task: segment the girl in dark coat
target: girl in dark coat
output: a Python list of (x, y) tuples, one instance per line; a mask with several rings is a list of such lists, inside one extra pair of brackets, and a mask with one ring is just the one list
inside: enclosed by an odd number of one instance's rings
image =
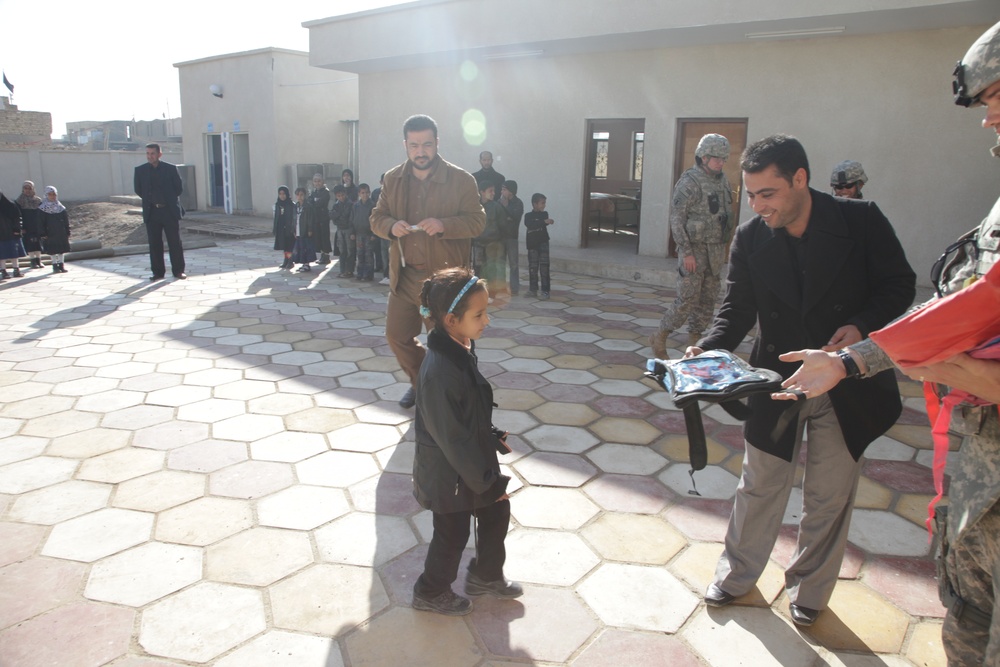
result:
[(359, 197), (359, 186), (355, 184), (354, 174), (351, 169), (344, 169), (342, 172), (342, 185), (344, 186), (347, 198), (352, 204), (358, 201)]
[(56, 188), (52, 186), (45, 187), (46, 199), (40, 206), (42, 243), (45, 250), (52, 258), (52, 273), (66, 273), (63, 254), (70, 250), (70, 227), (66, 208), (58, 199), (58, 194)]
[(307, 272), (311, 271), (310, 263), (315, 262), (317, 258), (316, 247), (314, 240), (315, 236), (315, 209), (306, 202), (306, 189), (299, 187), (296, 191), (296, 203), (294, 217), (295, 240), (292, 255), (292, 263), (302, 263), (298, 272)]
[(41, 257), (41, 248), (40, 216), (38, 209), (42, 202), (41, 198), (36, 193), (34, 183), (27, 179), (22, 186), (22, 193), (15, 201), (21, 211), (22, 227), (22, 242), (30, 260), (30, 268), (42, 268)]
[(10, 278), (6, 270), (6, 265), (9, 261), (12, 265), (14, 277), (20, 277), (18, 258), (26, 255), (21, 240), (22, 231), (20, 211), (18, 207), (0, 193), (0, 281)]
[(510, 503), (505, 490), (510, 478), (500, 473), (497, 453), (510, 453), (505, 433), (492, 425), (493, 391), (477, 367), (474, 344), (490, 321), (487, 312), (488, 292), (485, 283), (465, 268), (441, 269), (423, 284), (420, 313), (435, 326), (428, 336), (428, 350), (420, 369), (416, 390), (414, 494), (421, 506), (432, 511), (434, 530), (423, 572), (414, 585), (413, 608), (449, 615), (462, 615), (471, 612), (471, 601), (451, 591), (470, 532), (470, 518), (476, 517), (476, 557), (470, 562), (465, 583), (465, 594), (473, 596), (488, 594), (501, 598), (516, 598), (524, 592), (520, 585), (504, 578), (505, 549), (504, 542), (510, 521)]
[(275, 236), (274, 249), (284, 251), (284, 260), (279, 269), (289, 269), (293, 267), (292, 257), (295, 241), (296, 204), (292, 199), (288, 187), (281, 185), (278, 189), (278, 197), (274, 206), (274, 222), (273, 231)]

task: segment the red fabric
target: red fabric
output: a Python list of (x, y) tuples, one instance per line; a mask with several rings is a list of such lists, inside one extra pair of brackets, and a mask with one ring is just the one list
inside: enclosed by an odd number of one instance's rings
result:
[[(959, 291), (942, 298), (869, 335), (899, 368), (926, 366), (941, 362), (965, 352), (979, 358), (997, 358), (998, 346), (975, 349), (1000, 335), (1000, 262), (981, 279)], [(930, 537), (935, 504), (943, 497), (943, 483), (949, 445), (948, 431), (953, 410), (959, 404), (986, 405), (990, 403), (966, 392), (954, 388), (942, 399), (933, 383), (924, 383), (924, 393), (934, 446), (932, 473), (936, 495), (928, 505), (927, 529)]]
[(982, 279), (959, 291), (937, 300), (883, 328), (870, 334), (871, 339), (901, 368), (931, 365), (968, 351), (1000, 334), (1000, 263), (996, 263)]

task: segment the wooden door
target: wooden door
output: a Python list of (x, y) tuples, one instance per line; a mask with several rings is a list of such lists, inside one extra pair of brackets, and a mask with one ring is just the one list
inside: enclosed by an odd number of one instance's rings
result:
[[(678, 119), (674, 165), (675, 182), (686, 169), (695, 164), (695, 150), (701, 138), (706, 134), (715, 133), (725, 136), (730, 142), (730, 157), (723, 170), (733, 189), (733, 209), (731, 213), (734, 220), (739, 221), (742, 189), (742, 176), (739, 164), (741, 154), (747, 144), (747, 119)], [(676, 246), (671, 232), (668, 253), (668, 257), (677, 257)]]

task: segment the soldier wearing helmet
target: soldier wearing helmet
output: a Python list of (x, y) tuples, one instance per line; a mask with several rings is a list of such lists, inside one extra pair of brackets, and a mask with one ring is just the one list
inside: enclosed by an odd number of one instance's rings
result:
[[(941, 362), (903, 370), (909, 377), (937, 385), (939, 396), (943, 394), (941, 385), (966, 392), (987, 405), (964, 402), (953, 407), (948, 431), (964, 435), (959, 458), (951, 474), (948, 507), (936, 506), (934, 512), (938, 553), (939, 595), (947, 611), (942, 630), (942, 642), (950, 665), (1000, 665), (1000, 414), (1000, 361), (962, 353)], [(783, 362), (803, 361), (802, 367), (783, 384), (787, 391), (773, 397), (789, 399), (798, 394), (810, 399), (821, 395), (847, 376), (868, 377), (894, 366), (890, 357), (869, 338), (836, 353), (808, 350), (780, 356)], [(953, 70), (955, 103), (964, 107), (985, 106), (983, 126), (996, 132), (997, 144), (990, 152), (1000, 158), (1000, 23), (995, 24), (976, 41)], [(950, 248), (949, 261), (937, 264), (931, 274), (941, 295), (955, 294), (955, 303), (961, 303), (961, 289), (987, 274), (1000, 259), (1000, 199), (985, 219)], [(964, 335), (956, 322), (956, 338)]]
[(833, 169), (830, 180), (832, 193), (836, 196), (854, 199), (863, 199), (862, 189), (868, 178), (861, 163), (853, 160), (846, 160), (837, 164)]
[(732, 211), (732, 189), (722, 170), (729, 156), (730, 148), (727, 138), (718, 134), (707, 134), (701, 138), (695, 152), (696, 165), (685, 171), (674, 188), (670, 216), (670, 228), (677, 246), (679, 279), (676, 299), (667, 309), (661, 321), (659, 330), (651, 335), (649, 341), (656, 358), (666, 358), (666, 342), (669, 335), (689, 321), (689, 345), (695, 343), (711, 320), (721, 283), (721, 273), (725, 260), (725, 252), (735, 227)]

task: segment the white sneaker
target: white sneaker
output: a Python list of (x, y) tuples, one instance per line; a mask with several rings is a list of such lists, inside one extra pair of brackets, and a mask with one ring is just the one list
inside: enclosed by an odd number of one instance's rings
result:
[(389, 277), (385, 277), (378, 283), (381, 285), (389, 285), (390, 281)]

